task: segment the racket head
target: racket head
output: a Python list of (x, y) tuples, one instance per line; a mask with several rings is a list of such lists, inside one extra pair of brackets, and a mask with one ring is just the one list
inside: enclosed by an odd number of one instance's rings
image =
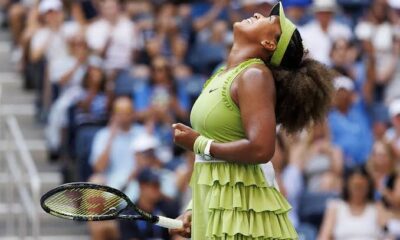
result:
[(68, 183), (51, 190), (42, 196), (40, 203), (43, 210), (50, 214), (61, 218), (79, 221), (98, 221), (116, 219), (121, 212), (129, 206), (135, 206), (126, 195), (120, 191), (110, 187), (106, 186), (89, 183)]

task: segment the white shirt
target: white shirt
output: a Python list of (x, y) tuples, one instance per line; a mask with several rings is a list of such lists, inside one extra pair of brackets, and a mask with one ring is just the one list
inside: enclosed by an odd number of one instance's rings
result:
[(130, 66), (132, 57), (133, 50), (137, 47), (137, 42), (138, 38), (134, 23), (125, 17), (120, 17), (116, 25), (112, 26), (109, 21), (102, 19), (97, 20), (90, 25), (87, 30), (86, 37), (89, 47), (97, 51), (102, 51), (111, 37), (110, 44), (106, 53), (105, 66), (106, 70), (119, 69), (124, 69)]
[(350, 210), (349, 205), (345, 202), (341, 200), (336, 200), (329, 203), (330, 205), (336, 209), (336, 215), (335, 224), (333, 232), (334, 239), (341, 240), (379, 240), (381, 232), (378, 222), (377, 208), (372, 204), (368, 204), (365, 208), (362, 214), (358, 216), (353, 215)]
[(324, 32), (318, 22), (314, 20), (307, 24), (302, 27), (298, 28), (300, 32), (306, 48), (308, 48), (311, 57), (323, 63), (328, 64), (330, 63), (330, 52), (332, 47), (332, 43), (336, 40), (341, 38), (350, 39), (352, 35), (351, 29), (347, 26), (336, 21), (332, 21), (329, 26), (327, 32)]
[(38, 30), (33, 36), (31, 43), (32, 52), (34, 52), (45, 48), (44, 54), (47, 60), (48, 64), (48, 69), (49, 77), (50, 81), (55, 82), (59, 81), (59, 72), (66, 72), (65, 59), (69, 57), (68, 39), (78, 33), (80, 27), (77, 23), (71, 22), (66, 22), (60, 27), (58, 31), (54, 31), (49, 28), (45, 27)]
[[(119, 132), (113, 140), (109, 158), (108, 166), (103, 174), (105, 176), (107, 185), (112, 186), (110, 187), (120, 188), (126, 184), (130, 175), (135, 167), (135, 161), (133, 151), (130, 147), (132, 141), (143, 133), (143, 127), (134, 124), (128, 132)], [(105, 127), (96, 134), (92, 144), (92, 149), (89, 162), (90, 162), (91, 166), (95, 165), (100, 156), (103, 152), (109, 140), (111, 132), (109, 128)]]
[(391, 218), (393, 219), (389, 219), (387, 223), (388, 233), (393, 236), (400, 237), (400, 219), (399, 219)]
[(370, 40), (375, 48), (376, 54), (377, 74), (382, 75), (386, 71), (387, 67), (391, 64), (393, 57), (393, 49), (394, 45), (393, 40), (395, 36), (395, 29), (388, 21), (378, 25), (375, 25), (369, 22), (360, 22), (355, 29), (355, 33), (358, 39), (363, 40)]

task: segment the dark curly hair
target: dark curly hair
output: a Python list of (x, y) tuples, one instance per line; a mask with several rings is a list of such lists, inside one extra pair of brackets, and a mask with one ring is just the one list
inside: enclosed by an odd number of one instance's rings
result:
[(304, 49), (301, 36), (297, 29), (296, 29), (291, 39), (280, 66), (276, 68), (270, 64), (267, 64), (271, 70), (274, 78), (277, 92), (276, 113), (277, 123), (282, 125), (280, 126), (289, 133), (295, 133), (312, 124), (323, 120), (330, 108), (333, 89), (332, 81), (333, 75), (332, 71), (322, 64), (317, 61), (310, 59), (303, 59), (304, 53)]

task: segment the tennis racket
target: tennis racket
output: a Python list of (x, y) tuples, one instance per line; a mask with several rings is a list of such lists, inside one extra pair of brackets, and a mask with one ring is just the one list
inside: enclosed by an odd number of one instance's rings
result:
[[(47, 213), (62, 218), (77, 221), (99, 221), (116, 219), (137, 220), (147, 221), (162, 227), (172, 229), (183, 228), (182, 221), (160, 216), (156, 216), (142, 210), (135, 205), (125, 194), (118, 190), (110, 187), (88, 183), (68, 183), (51, 190), (42, 196), (41, 201), (41, 206)], [(124, 211), (130, 209), (135, 211), (136, 215), (132, 214), (124, 214)]]

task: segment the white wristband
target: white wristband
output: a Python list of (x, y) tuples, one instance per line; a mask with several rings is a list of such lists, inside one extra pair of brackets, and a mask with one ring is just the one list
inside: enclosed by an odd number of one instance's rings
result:
[(215, 141), (211, 139), (207, 141), (207, 144), (204, 151), (204, 154), (208, 156), (211, 156), (210, 151), (212, 142), (213, 142)]

